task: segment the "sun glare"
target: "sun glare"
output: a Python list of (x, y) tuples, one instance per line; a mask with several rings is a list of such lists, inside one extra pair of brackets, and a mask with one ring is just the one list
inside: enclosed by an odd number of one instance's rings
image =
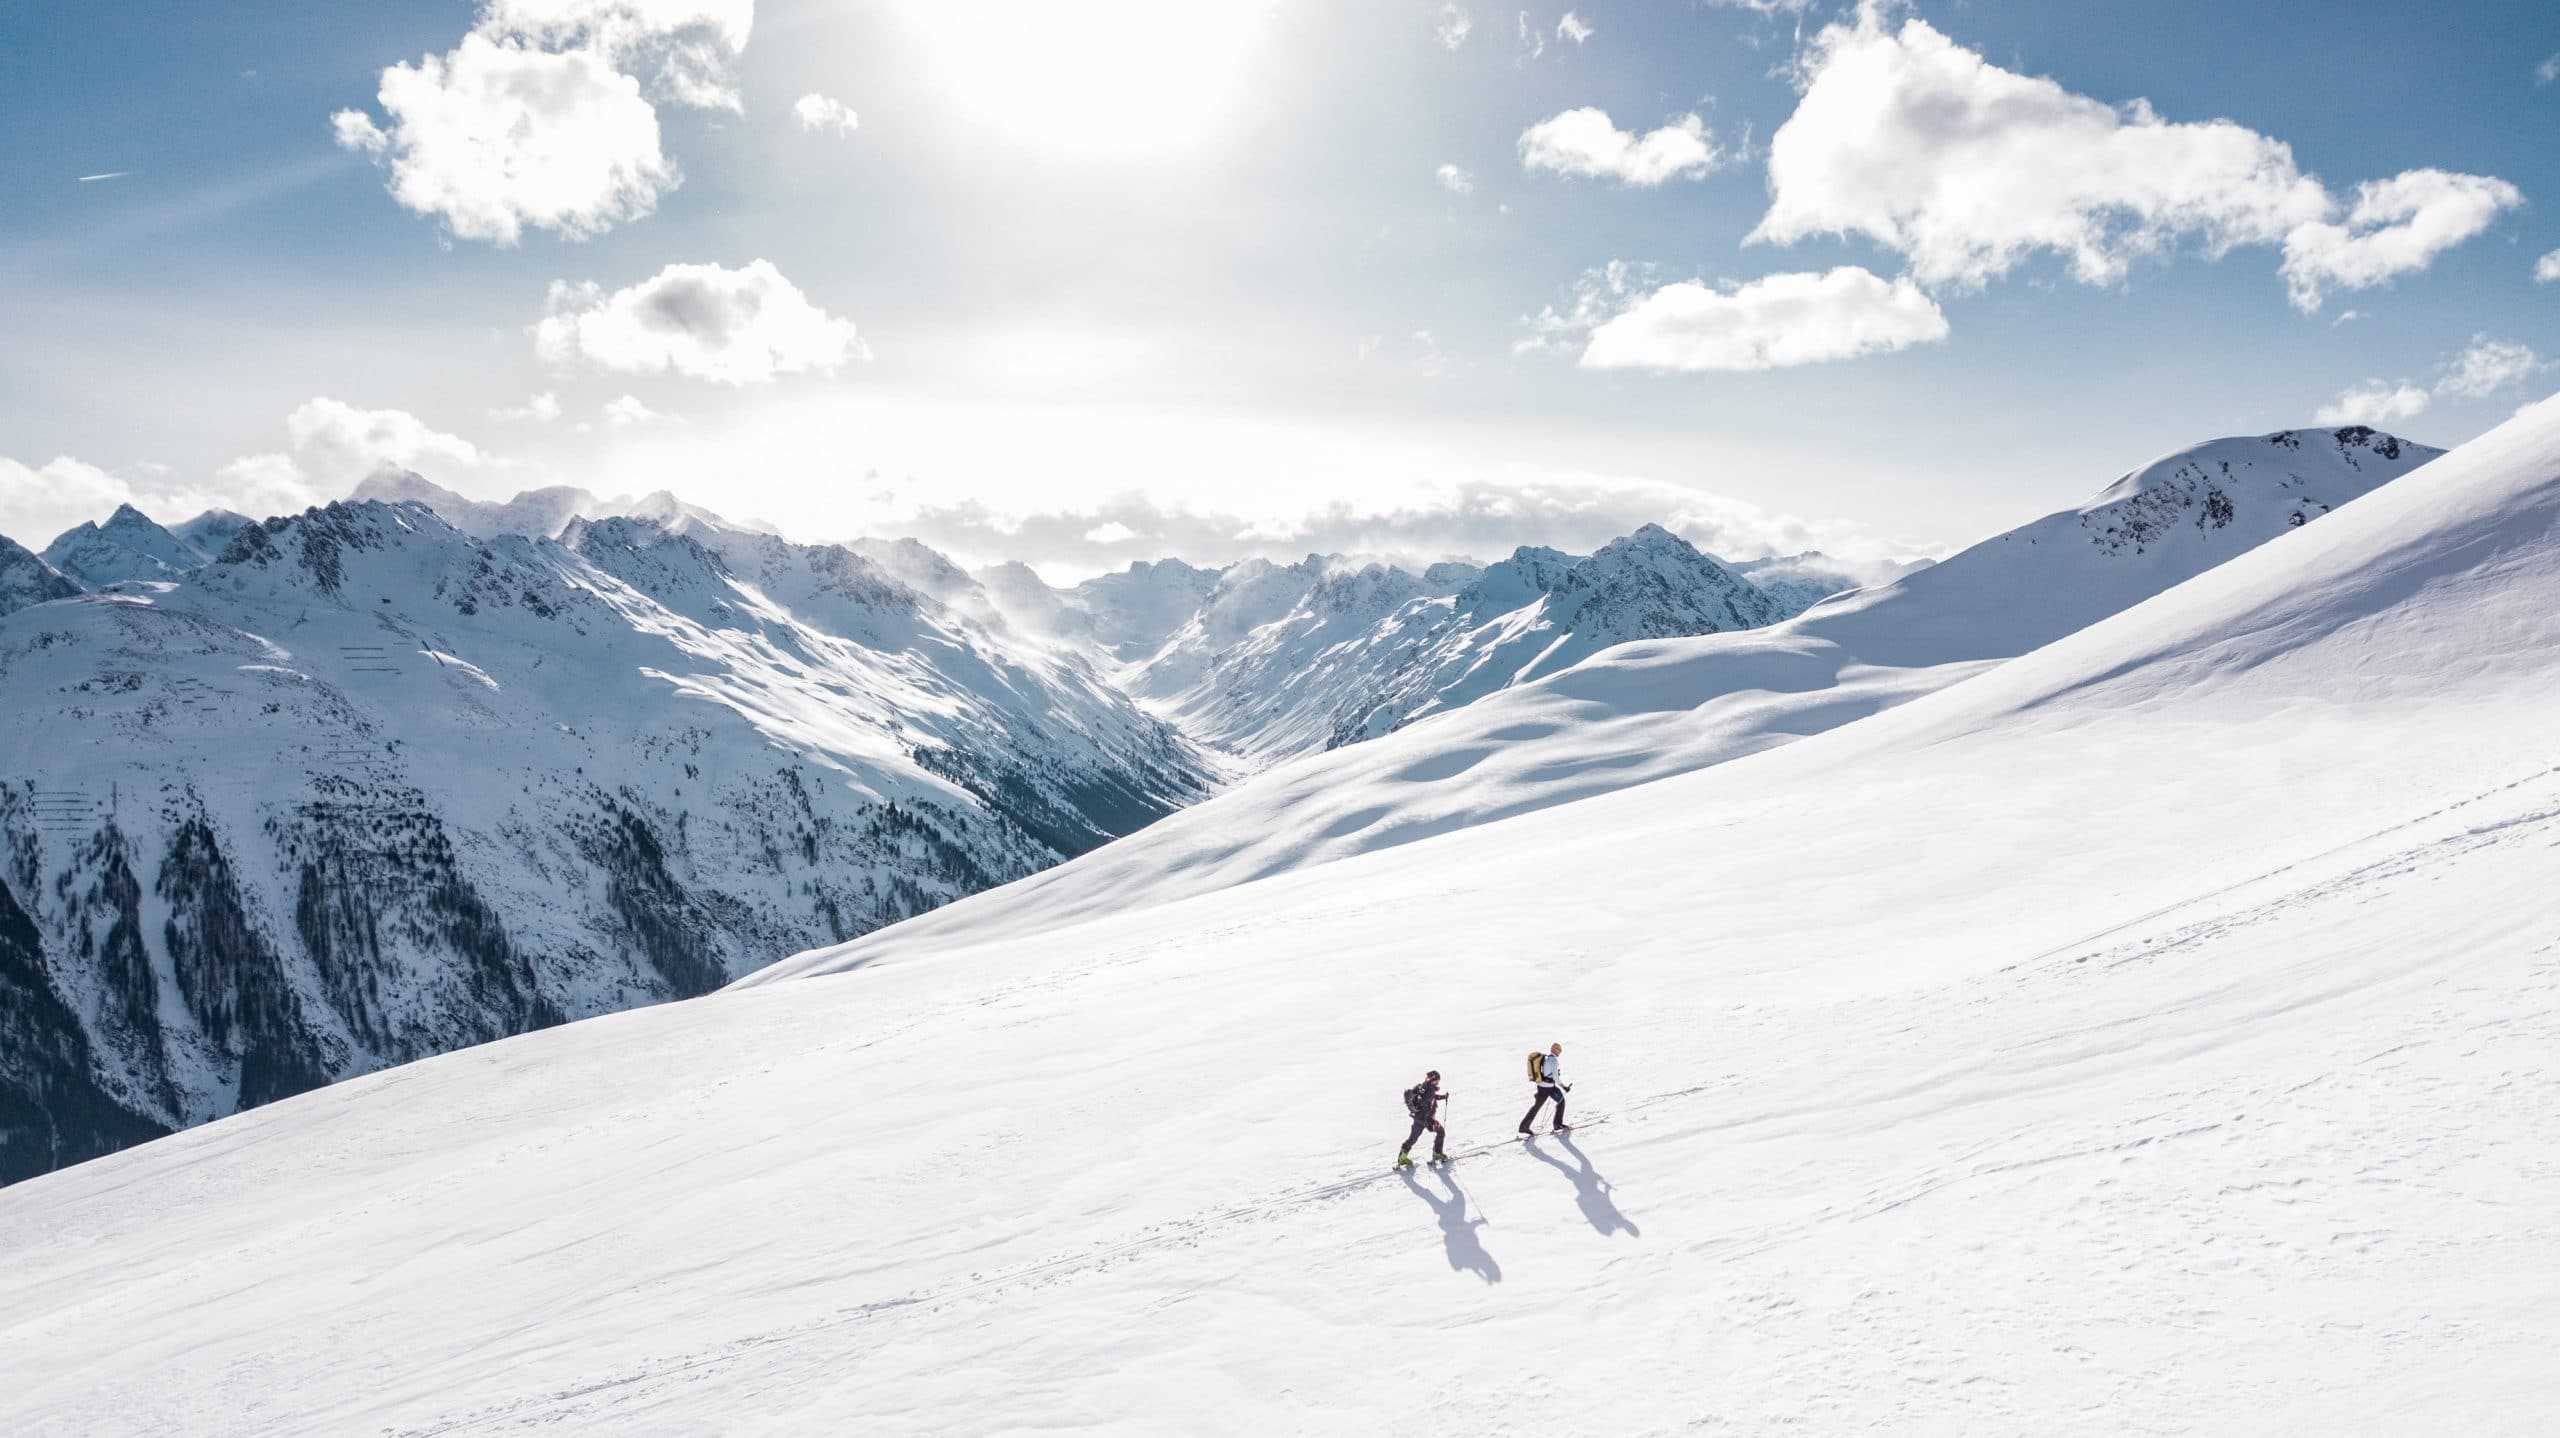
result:
[(1248, 67), (1274, 0), (1097, 0), (1077, 5), (1051, 0), (909, 0), (906, 21), (920, 39), (938, 91), (965, 117), (1023, 143), (1108, 157), (1179, 150), (1214, 138), (1251, 82)]

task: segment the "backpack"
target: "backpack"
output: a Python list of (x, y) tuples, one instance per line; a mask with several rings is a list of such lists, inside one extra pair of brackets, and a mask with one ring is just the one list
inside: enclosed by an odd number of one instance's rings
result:
[(1427, 1084), (1418, 1084), (1404, 1091), (1404, 1098), (1409, 1114), (1416, 1119), (1428, 1117), (1432, 1105)]
[(1543, 1052), (1533, 1049), (1527, 1055), (1527, 1072), (1529, 1080), (1534, 1084), (1542, 1083), (1546, 1080), (1543, 1065), (1545, 1056)]

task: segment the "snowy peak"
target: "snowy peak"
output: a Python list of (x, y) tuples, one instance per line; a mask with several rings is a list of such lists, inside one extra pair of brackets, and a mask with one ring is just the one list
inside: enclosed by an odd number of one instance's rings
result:
[(130, 580), (171, 580), (206, 562), (210, 556), (156, 523), (130, 504), (121, 504), (105, 523), (85, 522), (57, 538), (44, 552), (45, 559), (59, 572), (95, 587)]
[(2330, 430), (2288, 430), (2260, 436), (2218, 440), (2167, 456), (2122, 477), (2078, 512), (2084, 529), (2102, 552), (2140, 554), (2175, 539), (2181, 529), (2204, 535), (2234, 528), (2261, 541), (2284, 528), (2297, 527), (2445, 453), (2362, 426)]
[(1507, 559), (1485, 567), (1481, 574), (1458, 595), (1458, 608), (1464, 612), (1489, 615), (1514, 610), (1556, 590), (1577, 561), (1576, 557), (1546, 546), (1521, 546)]
[(220, 555), (238, 533), (256, 523), (254, 519), (226, 509), (214, 508), (169, 529), (171, 533), (203, 556), (207, 562)]
[(1784, 616), (1791, 617), (1836, 594), (1889, 583), (1935, 562), (1929, 559), (1856, 563), (1840, 560), (1818, 551), (1806, 551), (1791, 555), (1774, 556), (1730, 566), (1777, 601)]
[(36, 554), (4, 536), (0, 536), (0, 617), (32, 605), (75, 596), (82, 592), (79, 586), (61, 574)]
[(1689, 636), (1761, 627), (1785, 617), (1778, 602), (1735, 572), (1658, 525), (1647, 525), (1572, 566), (1556, 585), (1555, 598), (1571, 612), (1557, 616), (1560, 624), (1601, 645), (1644, 639)]

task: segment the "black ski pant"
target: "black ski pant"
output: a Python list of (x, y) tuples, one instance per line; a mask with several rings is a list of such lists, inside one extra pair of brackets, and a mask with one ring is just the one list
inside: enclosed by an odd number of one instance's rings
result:
[(1560, 1128), (1565, 1126), (1565, 1095), (1561, 1088), (1555, 1085), (1539, 1084), (1532, 1106), (1521, 1122), (1520, 1129), (1524, 1132), (1528, 1131), (1544, 1106), (1552, 1099), (1555, 1106), (1555, 1125)]
[(1434, 1136), (1433, 1153), (1434, 1158), (1445, 1156), (1445, 1128), (1435, 1117), (1416, 1117), (1411, 1132), (1399, 1152), (1403, 1154), (1409, 1154), (1414, 1145), (1427, 1130)]

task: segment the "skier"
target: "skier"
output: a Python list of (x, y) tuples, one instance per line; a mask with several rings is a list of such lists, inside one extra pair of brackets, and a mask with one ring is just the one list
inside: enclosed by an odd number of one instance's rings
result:
[(1437, 1117), (1437, 1108), (1450, 1097), (1438, 1089), (1439, 1072), (1428, 1071), (1424, 1081), (1405, 1091), (1404, 1099), (1414, 1124), (1399, 1153), (1396, 1167), (1412, 1167), (1410, 1150), (1426, 1130), (1433, 1134), (1435, 1143), (1430, 1161), (1443, 1164), (1449, 1160), (1445, 1150), (1445, 1129)]
[(1543, 1107), (1552, 1099), (1555, 1106), (1554, 1132), (1566, 1132), (1570, 1127), (1565, 1118), (1565, 1094), (1571, 1088), (1561, 1080), (1561, 1043), (1553, 1043), (1545, 1054), (1530, 1053), (1528, 1067), (1529, 1075), (1536, 1087), (1532, 1106), (1521, 1122), (1518, 1131), (1525, 1136), (1532, 1132), (1532, 1124)]

